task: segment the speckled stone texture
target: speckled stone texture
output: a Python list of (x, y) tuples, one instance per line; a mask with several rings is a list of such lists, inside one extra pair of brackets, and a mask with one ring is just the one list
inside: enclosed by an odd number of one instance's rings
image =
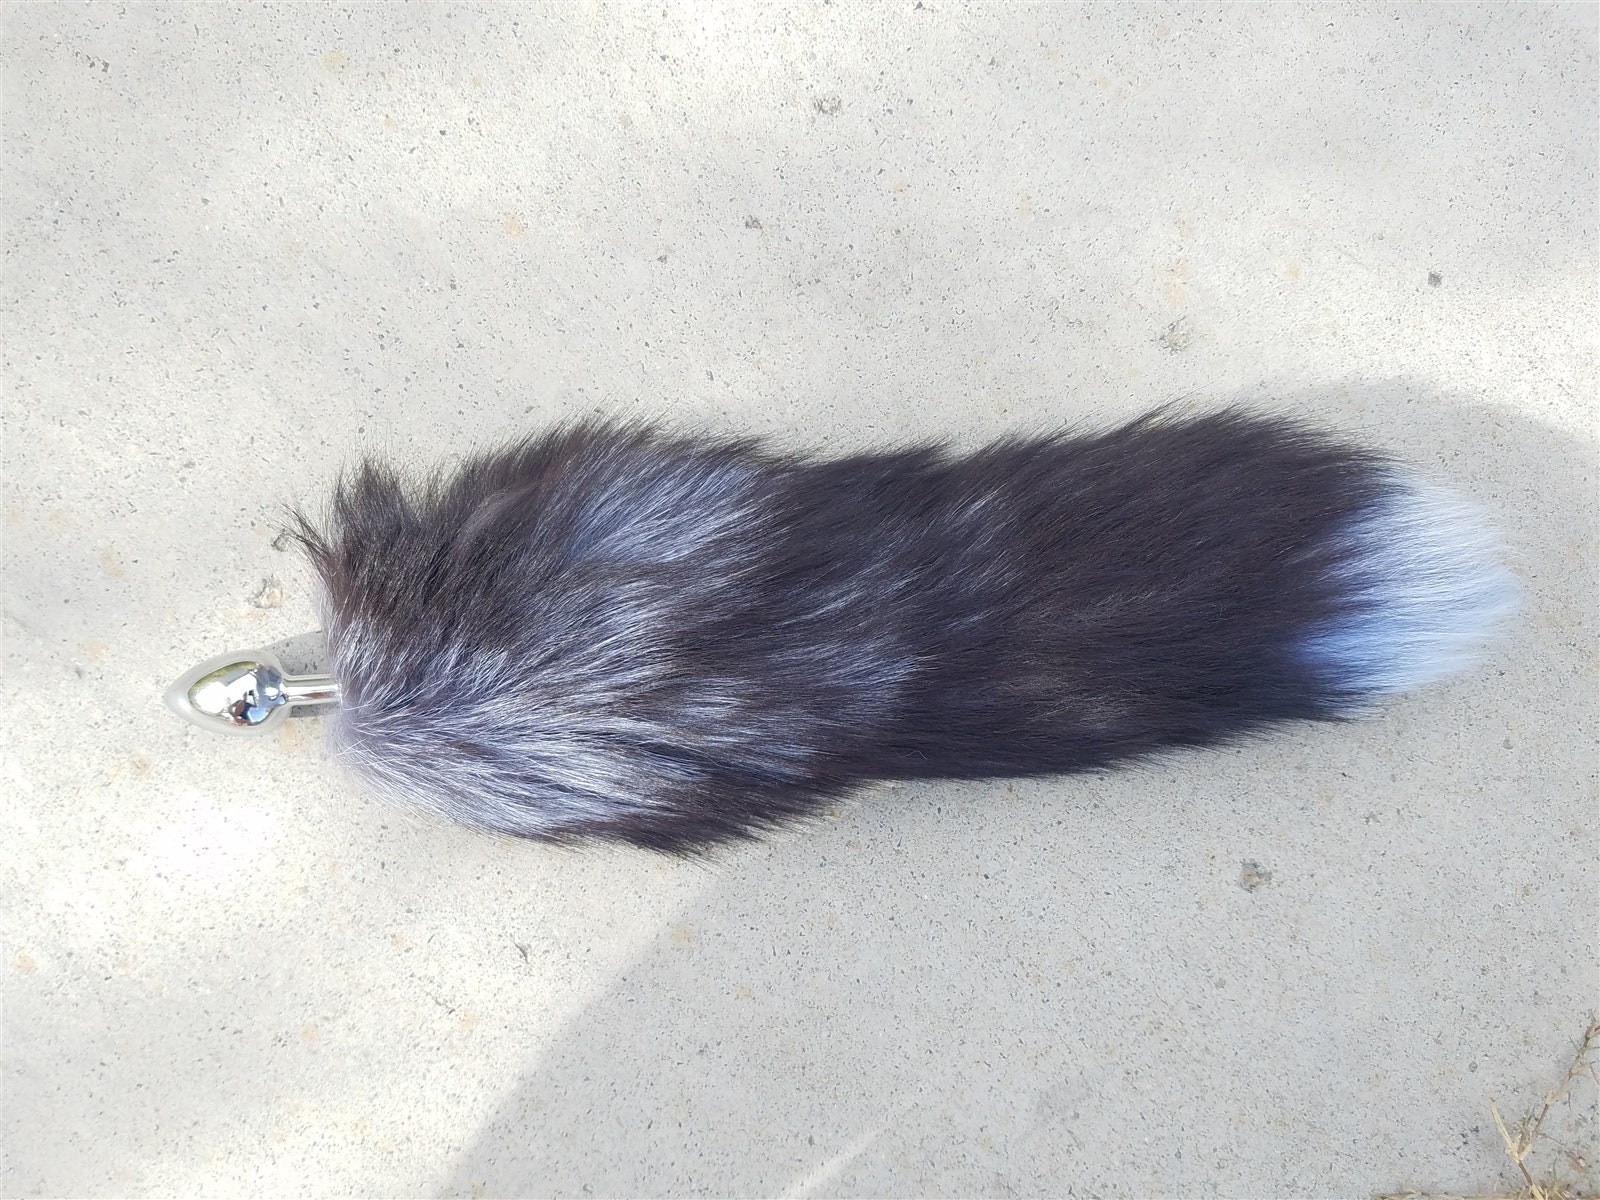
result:
[[(1594, 6), (973, 6), (897, 4), (399, 7), (12, 4), (3, 9), (4, 435), (4, 1193), (8, 1195), (1336, 1195), (1515, 1188), (1489, 1105), (1518, 1118), (1562, 1072), (1597, 1002), (1596, 13)], [(343, 464), (366, 449), (425, 463), (578, 413), (641, 414), (823, 450), (1109, 422), (1157, 402), (1243, 400), (1323, 420), (1404, 455), (1494, 512), (1528, 591), (1525, 615), (1483, 669), (1351, 726), (1320, 727), (1103, 778), (883, 789), (845, 803), (822, 825), (696, 864), (501, 842), (381, 806), (331, 767), (308, 720), (263, 743), (206, 737), (160, 707), (160, 689), (196, 660), (315, 628), (307, 567), (275, 541), (285, 503), (319, 501)], [(1597, 1187), (1593, 1080), (1554, 1109), (1529, 1168)]]

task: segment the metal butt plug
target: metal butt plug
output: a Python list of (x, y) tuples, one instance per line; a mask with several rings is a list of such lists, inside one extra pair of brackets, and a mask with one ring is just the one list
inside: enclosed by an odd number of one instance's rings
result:
[(291, 708), (337, 704), (340, 690), (329, 675), (286, 675), (276, 657), (266, 651), (247, 651), (214, 657), (185, 672), (164, 694), (170, 709), (203, 728), (217, 732), (255, 734), (269, 731), (289, 717)]

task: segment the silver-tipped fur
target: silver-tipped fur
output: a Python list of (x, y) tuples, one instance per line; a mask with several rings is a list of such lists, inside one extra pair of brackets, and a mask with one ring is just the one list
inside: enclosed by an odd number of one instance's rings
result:
[(1515, 587), (1481, 521), (1464, 505), (1367, 450), (1297, 423), (1230, 411), (1188, 419), (1151, 416), (1104, 434), (1009, 440), (963, 456), (933, 446), (822, 462), (771, 453), (754, 442), (678, 436), (634, 426), (575, 425), (469, 461), (453, 473), (414, 485), (371, 463), (340, 484), (326, 523), (298, 528), (323, 583), (331, 667), (344, 699), (332, 731), (343, 758), (386, 793), (480, 827), (551, 840), (594, 834), (682, 852), (794, 819), (865, 780), (1036, 775), (1099, 768), (1176, 746), (1215, 744), (1286, 720), (1339, 718), (1462, 666), (1514, 604)]

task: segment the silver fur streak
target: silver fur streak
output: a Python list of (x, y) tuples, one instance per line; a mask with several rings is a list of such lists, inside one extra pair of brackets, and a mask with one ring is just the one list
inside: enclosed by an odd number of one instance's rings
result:
[(1515, 603), (1516, 587), (1474, 514), (1382, 457), (1298, 423), (1227, 411), (1189, 419), (1153, 415), (1106, 433), (1008, 440), (960, 457), (934, 446), (820, 462), (772, 453), (753, 441), (677, 436), (642, 426), (579, 424), (526, 440), (415, 484), (370, 461), (339, 483), (325, 523), (299, 518), (297, 532), (322, 580), (331, 672), (342, 694), (330, 728), (341, 758), (384, 793), (480, 828), (557, 841), (596, 835), (684, 853), (794, 820), (868, 780), (1031, 776), (1101, 768), (1176, 746), (1212, 745), (1287, 720), (1340, 718), (1464, 665)]

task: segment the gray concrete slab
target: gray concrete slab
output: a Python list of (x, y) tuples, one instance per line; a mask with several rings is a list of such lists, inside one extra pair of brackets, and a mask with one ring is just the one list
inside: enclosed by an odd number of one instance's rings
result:
[[(1596, 1009), (1596, 9), (1591, 6), (970, 7), (933, 0), (891, 4), (441, 7), (10, 5), (4, 8), (5, 672), (4, 1193), (19, 1195), (1343, 1195), (1518, 1186), (1489, 1114), (1533, 1107)], [(265, 745), (207, 739), (159, 706), (161, 687), (197, 659), (314, 628), (307, 569), (273, 542), (284, 503), (316, 500), (357, 452), (431, 460), (575, 413), (642, 413), (829, 450), (933, 433), (959, 440), (1122, 417), (1156, 402), (1241, 398), (1315, 416), (1385, 444), (1490, 506), (1512, 544), (1529, 607), (1490, 663), (1375, 718), (1101, 778), (881, 790), (844, 804), (825, 824), (701, 864), (503, 843), (381, 807), (331, 767), (306, 721)], [(1533, 1165), (1596, 1188), (1593, 1080), (1556, 1109)]]

